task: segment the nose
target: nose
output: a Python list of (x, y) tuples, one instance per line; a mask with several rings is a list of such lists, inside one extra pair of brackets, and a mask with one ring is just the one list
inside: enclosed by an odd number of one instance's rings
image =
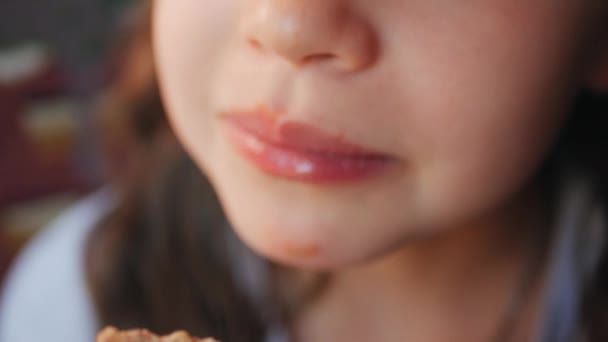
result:
[(327, 64), (336, 69), (350, 72), (364, 70), (375, 63), (378, 53), (378, 37), (371, 24), (349, 6), (349, 0), (250, 0), (252, 5), (245, 11), (242, 23), (245, 39), (250, 45), (261, 52), (273, 54), (299, 67), (320, 64)]

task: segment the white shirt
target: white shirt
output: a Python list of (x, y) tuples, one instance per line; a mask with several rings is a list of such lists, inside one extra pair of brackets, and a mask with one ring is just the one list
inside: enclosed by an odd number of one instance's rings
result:
[(100, 219), (108, 213), (114, 202), (112, 191), (104, 188), (81, 200), (61, 215), (38, 235), (27, 246), (17, 259), (8, 275), (0, 302), (0, 342), (79, 342), (94, 341), (98, 328), (98, 321), (86, 286), (84, 266), (84, 249), (88, 235)]

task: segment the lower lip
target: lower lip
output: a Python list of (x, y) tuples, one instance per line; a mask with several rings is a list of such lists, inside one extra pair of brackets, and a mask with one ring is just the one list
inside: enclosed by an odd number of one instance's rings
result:
[(274, 176), (302, 182), (317, 183), (332, 183), (362, 181), (378, 175), (394, 163), (393, 159), (381, 156), (356, 156), (301, 150), (267, 141), (239, 127), (232, 125), (228, 125), (228, 134), (229, 140), (243, 157), (262, 171)]

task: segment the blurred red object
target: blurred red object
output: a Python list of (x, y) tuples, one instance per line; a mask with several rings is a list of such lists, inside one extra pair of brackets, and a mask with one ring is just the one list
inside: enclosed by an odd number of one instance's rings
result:
[(4, 83), (0, 82), (0, 208), (19, 201), (23, 201), (63, 191), (82, 188), (84, 183), (76, 171), (73, 154), (68, 152), (63, 154), (57, 153), (49, 158), (49, 154), (41, 153), (41, 145), (29, 135), (24, 124), (28, 108), (35, 100), (67, 92), (67, 84), (65, 75), (59, 67), (49, 63), (35, 73), (25, 78)]

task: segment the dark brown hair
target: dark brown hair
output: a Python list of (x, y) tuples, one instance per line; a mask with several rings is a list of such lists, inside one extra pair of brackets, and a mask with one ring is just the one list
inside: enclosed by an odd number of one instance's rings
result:
[[(583, 168), (594, 181), (595, 191), (603, 204), (604, 214), (608, 213), (608, 96), (585, 92), (581, 96), (569, 121), (566, 125), (556, 150), (565, 155), (571, 162)], [(589, 340), (595, 342), (608, 341), (608, 289), (608, 246), (604, 246), (597, 270), (586, 291), (583, 301), (583, 315), (582, 320), (585, 329), (589, 335)]]
[(192, 163), (182, 154), (158, 169), (155, 175), (125, 196), (116, 210), (107, 217), (90, 237), (88, 258), (89, 282), (102, 325), (112, 324), (121, 328), (145, 327), (160, 333), (166, 333), (178, 329), (185, 329), (199, 336), (214, 336), (225, 341), (259, 341), (266, 328), (249, 298), (238, 287), (231, 270), (225, 237), (227, 227), (217, 200), (209, 185)]

